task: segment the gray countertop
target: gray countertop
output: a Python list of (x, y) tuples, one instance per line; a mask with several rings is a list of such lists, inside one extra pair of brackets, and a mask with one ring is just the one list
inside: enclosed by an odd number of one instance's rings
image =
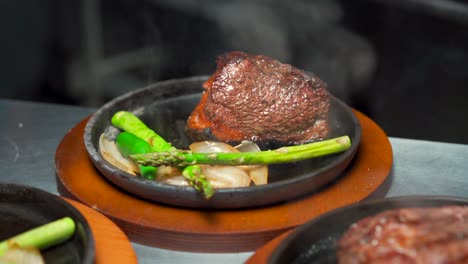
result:
[[(2, 123), (0, 127), (0, 164), (2, 171), (0, 178), (1, 182), (24, 184), (39, 188), (58, 195), (56, 186), (54, 157), (56, 149), (64, 135), (80, 121), (95, 111), (96, 109), (71, 106), (0, 99), (0, 119)], [(394, 163), (389, 180), (385, 183), (386, 187), (376, 191), (387, 197), (409, 195), (444, 195), (468, 198), (468, 145), (397, 138), (390, 138), (394, 154)], [(132, 243), (140, 263), (221, 263), (225, 264), (234, 263), (244, 263), (254, 252), (223, 254), (195, 253), (174, 251), (150, 247)]]

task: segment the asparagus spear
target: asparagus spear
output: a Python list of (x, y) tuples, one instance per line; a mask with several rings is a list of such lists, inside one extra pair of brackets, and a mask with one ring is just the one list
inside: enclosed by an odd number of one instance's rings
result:
[[(131, 155), (137, 154), (141, 154), (150, 153), (152, 148), (149, 143), (133, 134), (129, 132), (123, 131), (118, 135), (116, 139), (116, 143), (120, 152), (127, 157)], [(182, 173), (190, 184), (192, 186), (198, 191), (204, 193), (205, 197), (211, 197), (214, 193), (212, 188), (207, 185), (208, 181), (200, 181), (201, 169), (199, 166), (189, 166), (188, 168), (184, 169)], [(147, 166), (139, 164), (140, 175), (149, 180), (154, 180), (157, 170), (156, 166)]]
[(130, 157), (139, 164), (156, 166), (167, 165), (186, 166), (198, 164), (225, 165), (262, 165), (284, 163), (299, 161), (312, 158), (343, 152), (351, 146), (351, 142), (349, 136), (342, 136), (337, 138), (296, 146), (283, 147), (275, 150), (270, 150), (258, 152), (221, 153), (194, 153), (190, 151), (173, 149), (166, 152), (155, 152), (143, 154), (130, 155)]
[(133, 134), (149, 143), (154, 151), (158, 152), (161, 151), (167, 151), (174, 147), (163, 138), (155, 132), (149, 128), (136, 116), (133, 113), (125, 111), (120, 111), (114, 114), (111, 121), (113, 125), (123, 130)]
[(183, 169), (182, 174), (186, 179), (189, 183), (192, 186), (199, 192), (203, 193), (204, 197), (208, 199), (214, 194), (214, 191), (210, 183), (202, 173), (201, 171), (201, 167), (198, 165), (189, 165), (191, 166), (187, 166)]
[(0, 242), (0, 257), (8, 250), (10, 246), (16, 245), (22, 248), (36, 248), (40, 250), (56, 245), (63, 242), (67, 240), (74, 234), (76, 226), (74, 221), (69, 217), (65, 217), (46, 224), (27, 231), (23, 233), (17, 235), (4, 241)]
[[(171, 151), (177, 150), (172, 145), (159, 135), (148, 127), (136, 116), (132, 113), (127, 111), (119, 111), (113, 115), (111, 122), (115, 126), (123, 130), (133, 134), (149, 143), (155, 152), (153, 153)], [(201, 172), (201, 168), (195, 164), (181, 167), (183, 176), (187, 179), (188, 183), (205, 196), (208, 200), (214, 193), (213, 189), (210, 183)], [(147, 165), (150, 166), (161, 166), (159, 165)]]

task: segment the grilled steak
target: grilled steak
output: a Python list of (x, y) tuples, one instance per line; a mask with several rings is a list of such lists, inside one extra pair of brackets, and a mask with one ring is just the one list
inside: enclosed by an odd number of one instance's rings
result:
[(261, 55), (252, 55), (235, 51), (217, 57), (217, 68), (213, 75), (203, 84), (205, 90), (199, 103), (188, 119), (187, 126), (187, 134), (195, 141), (214, 139), (229, 142), (238, 142), (244, 140), (249, 140), (257, 142), (273, 142), (287, 144), (291, 143), (296, 144), (322, 139), (327, 135), (329, 129), (327, 120), (330, 102), (326, 84), (315, 75), (307, 73), (288, 64), (283, 64), (269, 57)]
[(378, 263), (419, 263), (423, 264), (450, 263), (468, 263), (468, 206), (447, 206), (438, 208), (420, 208), (389, 210), (372, 217), (365, 218), (352, 225), (338, 242), (338, 256), (340, 264)]

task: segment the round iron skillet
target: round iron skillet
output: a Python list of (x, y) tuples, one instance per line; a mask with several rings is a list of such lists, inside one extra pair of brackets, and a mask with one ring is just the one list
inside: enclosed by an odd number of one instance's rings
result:
[(214, 196), (207, 201), (191, 187), (180, 187), (147, 180), (141, 177), (136, 177), (118, 169), (104, 160), (98, 151), (98, 138), (104, 132), (111, 138), (116, 136), (119, 131), (111, 125), (111, 118), (114, 113), (121, 110), (132, 111), (137, 115), (151, 128), (178, 148), (187, 149), (190, 142), (184, 131), (187, 118), (198, 103), (202, 92), (202, 83), (208, 77), (194, 77), (189, 78), (171, 80), (157, 83), (142, 89), (133, 91), (116, 98), (104, 105), (93, 114), (87, 123), (84, 133), (84, 143), (91, 160), (97, 169), (111, 182), (117, 186), (139, 197), (156, 202), (177, 206), (193, 208), (205, 208), (228, 209), (262, 206), (293, 199), (317, 190), (330, 183), (340, 176), (352, 159), (358, 148), (361, 135), (361, 127), (351, 109), (339, 100), (333, 97), (330, 117), (332, 130), (330, 137), (349, 135), (352, 141), (352, 146), (344, 153), (294, 163), (269, 166), (269, 183), (265, 185), (240, 188), (217, 189)]
[(48, 223), (66, 216), (72, 217), (76, 224), (76, 232), (70, 240), (50, 248), (40, 251), (46, 263), (50, 263), (73, 264), (77, 263), (90, 264), (94, 263), (95, 255), (95, 248), (94, 239), (89, 226), (85, 219), (78, 210), (60, 198), (42, 190), (26, 186), (14, 184), (0, 184), (0, 241), (11, 237), (38, 226)]
[(302, 226), (298, 228), (282, 241), (272, 254), (268, 260), (268, 264), (290, 263), (293, 264), (311, 263), (330, 264), (337, 263), (336, 249), (336, 243), (348, 228), (352, 224), (365, 217), (375, 215), (386, 210), (401, 208), (430, 207), (437, 207), (447, 205), (468, 205), (468, 199), (452, 197), (430, 196), (407, 196), (403, 197), (382, 199), (359, 203), (334, 210), (306, 223)]

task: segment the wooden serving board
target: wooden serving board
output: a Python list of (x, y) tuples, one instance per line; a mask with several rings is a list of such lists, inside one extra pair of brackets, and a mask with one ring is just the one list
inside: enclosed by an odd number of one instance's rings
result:
[(62, 197), (66, 201), (76, 208), (84, 216), (90, 227), (95, 241), (95, 256), (96, 254), (95, 263), (98, 264), (117, 263), (128, 264), (137, 263), (137, 257), (125, 233), (114, 223), (110, 219), (94, 210), (78, 202)]
[(283, 233), (280, 235), (271, 240), (262, 246), (258, 249), (256, 251), (245, 263), (246, 264), (264, 264), (268, 263), (268, 260), (275, 250), (286, 237), (290, 235), (294, 230), (294, 229)]
[(305, 197), (276, 205), (248, 209), (230, 210), (199, 210), (173, 207), (141, 199), (117, 187), (105, 179), (95, 168), (89, 158), (83, 142), (83, 134), (87, 119), (82, 120), (65, 135), (57, 149), (55, 159), (58, 191), (63, 195), (73, 198), (91, 207), (112, 219), (127, 235), (131, 241), (145, 245), (169, 249), (196, 252), (238, 252), (253, 251), (280, 234), (331, 210), (360, 201), (371, 195), (383, 196), (385, 192), (383, 184), (390, 174), (393, 158), (391, 145), (384, 131), (368, 117), (358, 111), (354, 111), (362, 127), (362, 137), (360, 146), (352, 162), (339, 179), (322, 190)]

